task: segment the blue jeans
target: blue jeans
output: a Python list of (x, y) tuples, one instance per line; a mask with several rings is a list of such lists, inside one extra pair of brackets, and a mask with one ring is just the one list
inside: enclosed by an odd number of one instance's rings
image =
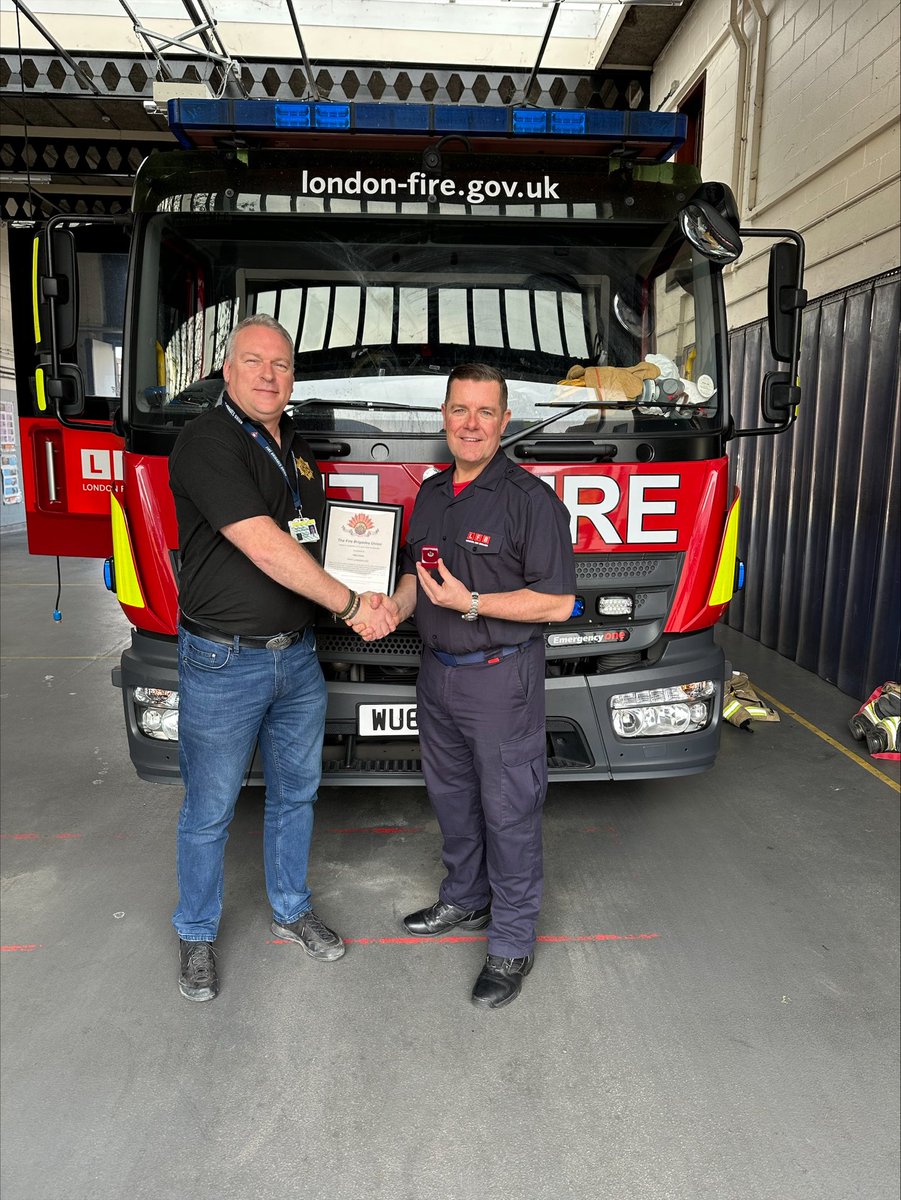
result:
[(215, 940), (222, 909), (225, 846), (229, 828), (255, 745), (259, 741), (266, 787), (263, 841), (266, 888), (276, 922), (289, 925), (312, 906), (306, 876), (315, 802), (320, 778), (327, 691), (310, 629), (298, 642), (284, 650), (253, 649), (216, 643), (179, 628), (179, 755), (185, 794), (177, 831), (177, 871), (179, 902), (172, 920), (179, 937), (188, 941)]

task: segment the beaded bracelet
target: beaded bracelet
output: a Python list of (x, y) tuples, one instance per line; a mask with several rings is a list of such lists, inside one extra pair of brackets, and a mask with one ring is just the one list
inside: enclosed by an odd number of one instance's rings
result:
[(352, 608), (342, 619), (348, 622), (356, 616), (361, 606), (361, 599), (358, 594), (354, 593), (354, 602)]
[(339, 612), (334, 613), (335, 617), (340, 620), (346, 620), (353, 616), (359, 608), (361, 602), (358, 594), (354, 590), (349, 588), (349, 596), (348, 601), (344, 608)]

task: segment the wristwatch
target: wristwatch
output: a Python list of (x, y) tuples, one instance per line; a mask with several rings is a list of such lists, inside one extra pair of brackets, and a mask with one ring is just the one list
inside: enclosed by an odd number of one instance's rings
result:
[(461, 614), (462, 619), (468, 621), (475, 621), (478, 617), (478, 608), (480, 596), (478, 592), (473, 591), (471, 594), (471, 604), (469, 610), (465, 613)]

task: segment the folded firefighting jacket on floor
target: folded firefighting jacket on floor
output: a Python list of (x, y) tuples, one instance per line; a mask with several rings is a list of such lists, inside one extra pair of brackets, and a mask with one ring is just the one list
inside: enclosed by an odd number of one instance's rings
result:
[(724, 695), (723, 717), (738, 728), (749, 729), (752, 721), (778, 722), (780, 719), (777, 713), (758, 696), (745, 673), (733, 671), (731, 681), (727, 682)]

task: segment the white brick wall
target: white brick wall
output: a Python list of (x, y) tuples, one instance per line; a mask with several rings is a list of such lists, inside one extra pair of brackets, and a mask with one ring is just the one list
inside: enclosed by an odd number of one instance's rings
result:
[[(899, 265), (901, 254), (899, 239), (899, 103), (901, 99), (901, 12), (897, 0), (759, 0), (736, 0), (735, 8), (746, 15), (742, 27), (751, 47), (743, 81), (738, 42), (729, 30), (730, 0), (698, 0), (655, 65), (655, 95), (662, 96), (676, 77), (682, 82), (670, 108), (705, 74), (705, 121), (701, 173), (733, 185), (746, 226), (798, 228), (807, 241), (807, 284), (810, 295), (820, 295)], [(752, 242), (740, 264), (727, 273), (733, 327), (758, 318), (764, 312), (765, 254)], [(757, 53), (766, 55), (761, 93), (754, 95)], [(766, 41), (761, 48), (755, 7), (761, 7), (766, 17)], [(761, 106), (759, 144), (754, 145), (753, 110), (755, 99)], [(742, 139), (746, 147), (744, 169), (738, 177)], [(742, 104), (746, 88), (751, 104)]]

